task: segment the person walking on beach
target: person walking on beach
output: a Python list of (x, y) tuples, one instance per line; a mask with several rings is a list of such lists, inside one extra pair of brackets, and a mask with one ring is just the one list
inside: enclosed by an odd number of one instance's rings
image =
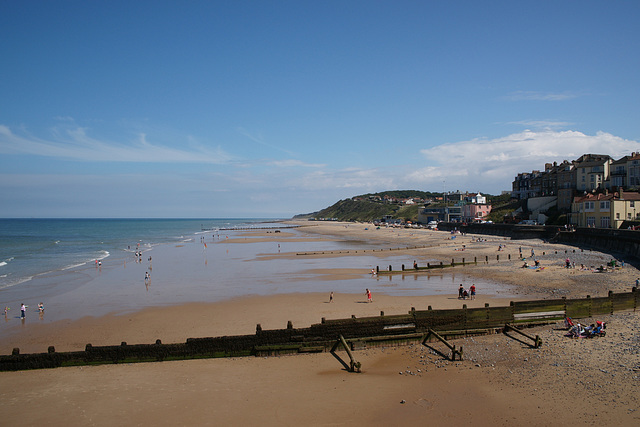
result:
[(21, 318), (23, 321), (26, 317), (26, 311), (27, 305), (26, 307), (24, 303), (21, 303)]
[(333, 299), (333, 294), (335, 293), (331, 292), (330, 295), (329, 303), (332, 303)]
[(368, 302), (371, 303), (372, 301), (372, 296), (371, 292), (367, 287), (366, 292), (366, 293), (368, 300)]
[(473, 285), (470, 288), (470, 298), (471, 300), (475, 300), (476, 290), (475, 284), (471, 284)]

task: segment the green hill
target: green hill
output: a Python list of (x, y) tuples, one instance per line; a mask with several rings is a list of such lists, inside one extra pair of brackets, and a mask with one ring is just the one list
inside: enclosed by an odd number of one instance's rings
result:
[[(380, 219), (387, 215), (391, 215), (395, 219), (406, 221), (417, 222), (419, 211), (423, 209), (426, 203), (433, 207), (443, 207), (442, 201), (434, 201), (442, 198), (442, 193), (437, 193), (414, 190), (394, 190), (377, 193), (370, 193), (339, 201), (331, 206), (314, 213), (296, 216), (297, 219), (312, 218), (318, 220), (358, 221), (367, 222)], [(488, 201), (498, 208), (494, 217), (494, 222), (502, 222), (502, 216), (507, 212), (517, 208), (512, 204), (509, 195), (495, 196), (487, 195)], [(409, 205), (405, 204), (401, 200), (414, 198), (417, 204)]]

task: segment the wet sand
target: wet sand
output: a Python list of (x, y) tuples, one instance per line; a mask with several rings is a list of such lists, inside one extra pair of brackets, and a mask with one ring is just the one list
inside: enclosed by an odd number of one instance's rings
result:
[[(607, 316), (608, 332), (606, 338), (570, 340), (559, 326), (542, 327), (528, 332), (541, 335), (545, 343), (540, 350), (503, 335), (470, 338), (456, 342), (465, 348), (466, 361), (450, 363), (434, 350), (445, 352), (443, 346), (414, 346), (365, 350), (354, 353), (363, 366), (363, 374), (347, 373), (330, 354), (260, 358), (218, 359), (0, 373), (0, 412), (5, 423), (63, 425), (153, 424), (240, 425), (393, 425), (428, 421), (436, 425), (602, 425), (637, 425), (640, 419), (637, 413), (640, 360), (639, 317), (635, 312)], [(179, 304), (103, 316), (25, 324), (23, 332), (0, 341), (0, 353), (7, 354), (15, 346), (23, 352), (40, 352), (53, 344), (59, 351), (83, 349), (86, 344), (101, 345), (127, 343), (182, 342), (185, 338), (253, 333), (258, 322), (264, 329), (283, 328), (290, 319), (297, 328), (320, 322), (321, 317), (336, 318), (401, 313), (431, 305), (435, 309), (462, 306), (455, 294), (390, 296), (374, 291), (373, 303), (367, 303), (364, 293), (335, 292), (333, 304), (328, 302), (328, 292), (304, 293), (232, 298), (223, 302)], [(521, 269), (517, 260), (462, 267), (472, 277), (512, 284), (521, 298), (597, 295), (629, 290), (639, 272), (630, 265), (607, 274), (563, 268), (566, 250), (579, 263), (597, 264), (610, 259), (609, 254), (573, 252), (574, 248), (537, 241), (512, 242), (486, 236), (487, 242), (473, 242), (477, 236), (452, 237), (446, 233), (421, 230), (376, 230), (361, 224), (320, 224), (299, 230), (306, 239), (348, 239), (354, 248), (421, 245), (432, 245), (432, 249), (393, 251), (394, 261), (419, 261), (465, 256), (496, 256), (498, 244), (507, 244), (506, 254), (534, 248), (546, 270)], [(242, 238), (282, 242), (283, 253), (268, 256), (299, 257), (286, 249), (287, 239), (298, 237), (252, 232)], [(476, 301), (464, 301), (469, 307), (508, 304), (508, 299), (480, 294)], [(352, 275), (339, 269), (325, 276)], [(381, 264), (388, 259), (380, 254)]]

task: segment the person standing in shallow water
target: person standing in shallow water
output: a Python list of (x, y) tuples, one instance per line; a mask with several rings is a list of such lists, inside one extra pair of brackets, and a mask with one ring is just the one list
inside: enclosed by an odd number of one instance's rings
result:
[(26, 307), (24, 303), (22, 303), (21, 306), (21, 318), (23, 321), (26, 317)]

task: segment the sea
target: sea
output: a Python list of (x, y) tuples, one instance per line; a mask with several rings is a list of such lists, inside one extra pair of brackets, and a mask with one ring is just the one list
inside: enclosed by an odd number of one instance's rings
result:
[(120, 258), (138, 251), (147, 251), (158, 245), (192, 241), (198, 234), (208, 230), (220, 230), (229, 231), (252, 228), (281, 227), (276, 219), (223, 219), (0, 219), (0, 292), (6, 288), (16, 287), (37, 277), (48, 274), (77, 268), (113, 257)]

